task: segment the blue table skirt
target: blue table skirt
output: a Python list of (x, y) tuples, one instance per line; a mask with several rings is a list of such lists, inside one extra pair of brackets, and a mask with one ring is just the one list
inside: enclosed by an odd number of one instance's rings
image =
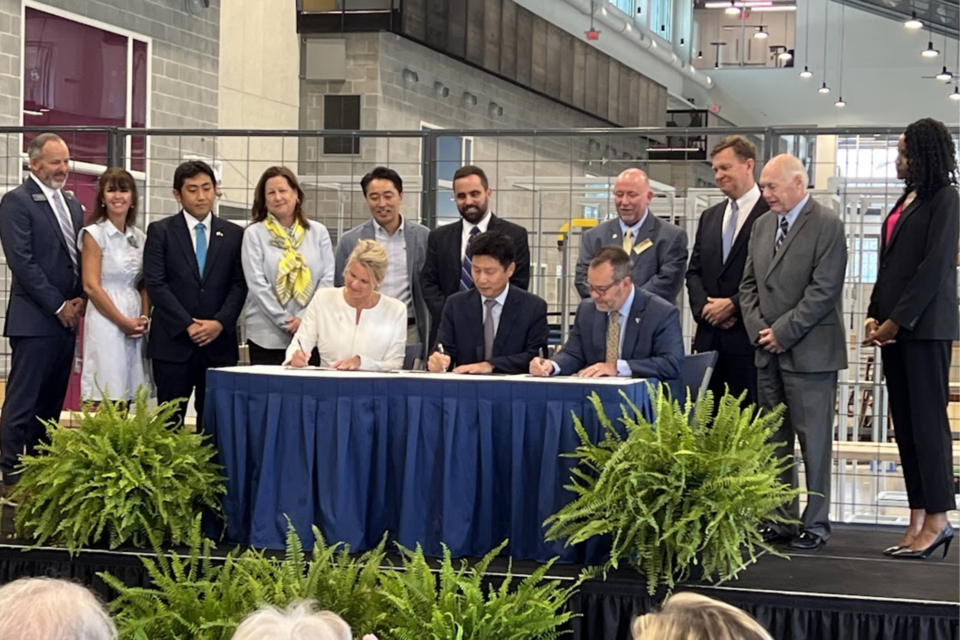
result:
[(310, 525), (318, 525), (327, 542), (345, 542), (356, 552), (376, 546), (385, 532), (408, 549), (420, 544), (427, 555), (440, 556), (444, 542), (455, 556), (481, 556), (509, 537), (509, 556), (543, 562), (558, 555), (565, 562), (599, 562), (609, 545), (600, 541), (573, 548), (543, 541), (543, 521), (573, 498), (566, 488), (574, 461), (559, 454), (573, 451), (578, 443), (571, 414), (579, 415), (594, 442), (600, 437), (600, 423), (586, 396), (596, 390), (609, 417), (621, 416), (622, 392), (649, 417), (650, 403), (644, 381), (621, 386), (499, 379), (457, 379), (423, 376), (319, 377), (276, 369), (274, 374), (242, 373), (238, 367), (208, 372), (204, 428), (212, 434), (228, 479), (224, 506), (229, 541), (261, 547), (283, 548), (288, 516), (306, 546), (314, 541)]

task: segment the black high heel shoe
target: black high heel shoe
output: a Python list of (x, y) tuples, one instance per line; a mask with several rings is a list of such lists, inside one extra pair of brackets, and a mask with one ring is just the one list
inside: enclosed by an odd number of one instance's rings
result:
[(887, 548), (882, 551), (882, 554), (886, 556), (891, 556), (898, 551), (905, 548), (909, 548), (899, 545), (895, 545)]
[(943, 558), (945, 558), (954, 537), (954, 531), (951, 525), (948, 523), (931, 545), (924, 549), (920, 550), (915, 550), (908, 548), (903, 548), (892, 553), (890, 557), (913, 559), (920, 559), (925, 560), (931, 556), (933, 552), (942, 545), (944, 547)]

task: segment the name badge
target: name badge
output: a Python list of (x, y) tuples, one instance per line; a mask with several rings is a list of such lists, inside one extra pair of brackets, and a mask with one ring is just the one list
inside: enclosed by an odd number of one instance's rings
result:
[(653, 241), (649, 238), (648, 238), (636, 245), (635, 245), (633, 250), (636, 255), (639, 255), (646, 250), (653, 246)]
[(44, 194), (40, 193), (41, 194), (33, 194), (32, 197), (33, 201), (38, 202), (46, 202), (47, 200), (46, 196)]

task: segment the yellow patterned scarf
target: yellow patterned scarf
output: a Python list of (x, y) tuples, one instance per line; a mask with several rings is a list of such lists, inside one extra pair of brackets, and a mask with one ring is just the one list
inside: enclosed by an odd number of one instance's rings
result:
[(283, 255), (279, 262), (275, 285), (275, 290), (280, 304), (285, 306), (291, 299), (295, 299), (303, 308), (310, 302), (314, 289), (310, 270), (302, 256), (298, 251), (304, 239), (305, 230), (297, 219), (289, 232), (279, 223), (273, 215), (268, 214), (264, 221), (264, 225), (271, 235), (272, 239), (271, 244), (283, 250)]

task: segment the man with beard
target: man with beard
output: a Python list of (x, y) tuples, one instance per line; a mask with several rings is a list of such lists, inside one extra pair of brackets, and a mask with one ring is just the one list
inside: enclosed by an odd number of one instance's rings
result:
[(33, 454), (46, 433), (40, 420), (58, 420), (70, 377), (76, 329), (85, 309), (81, 280), (77, 234), (82, 225), (82, 209), (76, 198), (62, 191), (70, 170), (70, 155), (66, 143), (55, 133), (41, 133), (29, 143), (28, 152), (31, 174), (25, 182), (5, 195), (0, 203), (0, 242), (13, 277), (3, 335), (9, 338), (12, 356), (0, 422), (0, 471), (3, 475), (3, 498), (20, 477), (16, 470), (21, 453)]
[(387, 271), (380, 288), (381, 293), (399, 300), (407, 306), (408, 319), (407, 345), (420, 344), (426, 346), (429, 323), (419, 281), (420, 271), (423, 265), (429, 231), (426, 227), (402, 216), (400, 210), (403, 199), (403, 182), (397, 171), (384, 167), (376, 167), (361, 179), (361, 187), (372, 218), (346, 232), (338, 241), (335, 264), (335, 287), (344, 287), (344, 275), (349, 257), (360, 241), (365, 239), (374, 240), (384, 246), (388, 255)]
[(489, 200), (492, 194), (486, 174), (479, 167), (468, 165), (456, 170), (453, 180), (453, 188), (456, 204), (461, 216), (461, 221), (439, 227), (430, 232), (427, 244), (427, 251), (421, 277), (423, 294), (432, 318), (430, 345), (434, 343), (445, 303), (448, 297), (460, 291), (466, 291), (474, 288), (471, 262), (467, 249), (478, 235), (487, 231), (495, 231), (509, 236), (513, 240), (515, 269), (509, 284), (524, 290), (528, 288), (530, 277), (530, 262), (527, 232), (523, 227), (499, 218), (489, 210)]
[(697, 325), (693, 346), (695, 352), (717, 351), (719, 357), (709, 384), (717, 403), (727, 388), (735, 396), (747, 391), (746, 403), (757, 404), (755, 351), (741, 317), (739, 287), (743, 273), (751, 230), (755, 219), (770, 209), (754, 179), (756, 147), (744, 136), (734, 135), (722, 139), (713, 150), (712, 163), (717, 185), (727, 198), (720, 203), (706, 209), (701, 216), (686, 278), (691, 309)]
[(583, 235), (580, 252), (575, 272), (575, 284), (582, 299), (590, 298), (590, 291), (586, 281), (590, 262), (603, 246), (620, 246), (630, 257), (632, 280), (640, 289), (655, 294), (675, 305), (683, 284), (683, 278), (687, 260), (687, 233), (678, 226), (661, 220), (648, 209), (654, 195), (647, 176), (641, 169), (631, 168), (621, 172), (614, 185), (614, 199), (618, 219), (605, 222), (588, 231)]

